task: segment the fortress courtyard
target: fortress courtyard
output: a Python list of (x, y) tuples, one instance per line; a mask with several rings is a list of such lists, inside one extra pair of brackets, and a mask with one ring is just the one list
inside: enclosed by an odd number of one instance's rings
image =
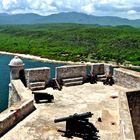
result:
[[(105, 86), (101, 81), (96, 84), (86, 83), (82, 85), (66, 87), (64, 85), (61, 91), (60, 91), (49, 88), (45, 89), (45, 92), (54, 95), (54, 101), (51, 103), (41, 102), (43, 103), (35, 103), (36, 108), (33, 112), (20, 122), (17, 124), (2, 137), (1, 140), (66, 140), (69, 138), (62, 137), (60, 132), (57, 132), (58, 129), (65, 130), (66, 122), (54, 123), (54, 119), (65, 117), (78, 113), (92, 112), (93, 116), (88, 121), (92, 122), (99, 131), (98, 135), (100, 136), (100, 140), (120, 140), (120, 134), (121, 128), (120, 130), (119, 101), (119, 96), (120, 92), (126, 92), (128, 89), (115, 85), (111, 86), (107, 85)], [(80, 140), (81, 138), (74, 137), (73, 140)], [(102, 121), (98, 121), (99, 116)], [(28, 88), (29, 92), (32, 92), (29, 90)]]

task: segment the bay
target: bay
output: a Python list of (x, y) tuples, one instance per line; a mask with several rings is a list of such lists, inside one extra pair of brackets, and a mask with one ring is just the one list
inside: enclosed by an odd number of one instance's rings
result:
[[(10, 80), (10, 70), (8, 65), (12, 58), (14, 58), (14, 56), (6, 55), (1, 55), (0, 53), (0, 112), (1, 112), (7, 108), (8, 107), (8, 103), (9, 87), (8, 87)], [(64, 64), (51, 63), (38, 61), (27, 59), (22, 59), (24, 64), (25, 64), (24, 68), (28, 68), (45, 67), (50, 67), (51, 69), (51, 78), (54, 78), (55, 76), (55, 67), (61, 66)]]

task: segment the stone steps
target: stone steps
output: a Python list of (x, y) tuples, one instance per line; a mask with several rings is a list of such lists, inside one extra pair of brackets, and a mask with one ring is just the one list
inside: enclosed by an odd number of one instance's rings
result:
[(83, 81), (83, 77), (79, 77), (75, 78), (71, 78), (63, 79), (61, 80), (65, 83), (75, 81)]
[(30, 89), (33, 91), (34, 90), (40, 90), (45, 88), (45, 82), (33, 82), (29, 84)]
[(72, 82), (64, 83), (64, 86), (71, 86), (80, 85), (84, 82), (82, 81), (74, 81)]
[(76, 77), (78, 78), (74, 78), (62, 79), (63, 83), (64, 86), (68, 86), (81, 85), (83, 82), (83, 77)]
[(97, 75), (97, 79), (98, 81), (102, 81), (102, 82), (106, 80), (106, 75)]

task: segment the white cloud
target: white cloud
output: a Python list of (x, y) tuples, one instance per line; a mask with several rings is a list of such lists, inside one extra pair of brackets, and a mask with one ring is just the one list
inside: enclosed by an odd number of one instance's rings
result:
[[(32, 12), (37, 13), (43, 15), (47, 15), (60, 12), (71, 12), (69, 11), (81, 12), (89, 14), (100, 15), (100, 16), (104, 15), (109, 16), (113, 15), (118, 16), (129, 18), (134, 18), (132, 17), (139, 18), (140, 18), (140, 14), (138, 14), (140, 11), (140, 0), (134, 0), (136, 1), (130, 0), (1, 0), (0, 3), (0, 12), (15, 13), (23, 13)], [(135, 16), (130, 16), (133, 14)]]
[(94, 7), (92, 3), (87, 5), (86, 5), (81, 8), (83, 12), (87, 13), (88, 14), (93, 14), (94, 12)]
[(17, 0), (2, 0), (2, 5), (4, 9), (7, 9), (14, 5), (18, 3)]
[(138, 13), (134, 10), (130, 10), (126, 13), (129, 15), (132, 15)]

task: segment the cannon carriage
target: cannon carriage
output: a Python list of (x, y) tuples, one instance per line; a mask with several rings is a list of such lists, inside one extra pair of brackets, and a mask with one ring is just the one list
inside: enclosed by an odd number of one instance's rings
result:
[(67, 117), (56, 119), (55, 118), (54, 122), (57, 123), (61, 122), (66, 121), (66, 131), (60, 130), (57, 131), (62, 132), (63, 132), (65, 137), (72, 138), (73, 136), (83, 138), (85, 140), (98, 140), (99, 138), (100, 137), (96, 134), (99, 132), (95, 126), (90, 122), (89, 122), (88, 118), (91, 117), (92, 117), (93, 114), (90, 112), (85, 112), (87, 113), (77, 114), (71, 115)]

